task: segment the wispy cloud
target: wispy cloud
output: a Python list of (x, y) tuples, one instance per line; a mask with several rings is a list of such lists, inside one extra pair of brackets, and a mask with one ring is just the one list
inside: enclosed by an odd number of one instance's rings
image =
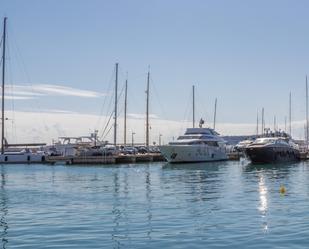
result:
[[(6, 111), (6, 117), (10, 120), (14, 120), (13, 124), (16, 125), (16, 131), (11, 125), (7, 125), (6, 136), (10, 142), (50, 142), (60, 136), (76, 136), (87, 135), (95, 129), (99, 129), (99, 134), (102, 134), (103, 130), (102, 125), (98, 126), (95, 125), (100, 117), (96, 115), (77, 113), (71, 113), (65, 110), (49, 110), (47, 109), (40, 112), (10, 111)], [(191, 121), (189, 124), (181, 121), (173, 120), (166, 120), (158, 118), (159, 119), (150, 119), (151, 130), (150, 131), (150, 142), (158, 142), (159, 138), (159, 134), (163, 134), (162, 138), (163, 144), (171, 141), (184, 133), (185, 129), (191, 125)], [(255, 133), (255, 123), (217, 123), (217, 131), (222, 135), (251, 135)], [(145, 123), (143, 119), (129, 118), (127, 125), (127, 133), (135, 132), (134, 140), (138, 143), (143, 143), (145, 140)], [(304, 119), (292, 122), (292, 135), (296, 138), (304, 138), (303, 129), (305, 123)], [(118, 141), (123, 142), (123, 125), (118, 125)], [(104, 135), (104, 140), (113, 141), (113, 133), (109, 132), (106, 137)], [(119, 118), (119, 124), (123, 123), (123, 118)], [(108, 119), (107, 116), (102, 118)], [(283, 123), (278, 126), (282, 127)]]
[(12, 96), (16, 99), (22, 99), (20, 98), (26, 99), (25, 96), (32, 96), (27, 98), (28, 99), (32, 97), (49, 96), (67, 96), (87, 98), (97, 98), (103, 96), (107, 95), (106, 94), (94, 91), (79, 89), (60, 85), (42, 84), (35, 84), (33, 85), (19, 85), (7, 86), (6, 89), (6, 93), (11, 96)]
[[(21, 96), (9, 95), (5, 95), (5, 99), (14, 100), (29, 100), (34, 98), (30, 96)], [(0, 96), (0, 101), (2, 98), (2, 96)]]
[[(146, 118), (146, 114), (130, 113), (128, 115), (129, 118), (136, 119), (144, 119)], [(149, 114), (149, 118), (154, 119), (160, 118), (155, 114)]]
[(70, 110), (58, 109), (43, 109), (41, 108), (37, 110), (34, 110), (29, 108), (29, 109), (26, 108), (21, 111), (22, 112), (32, 113), (36, 113), (53, 114), (77, 114), (79, 113)]

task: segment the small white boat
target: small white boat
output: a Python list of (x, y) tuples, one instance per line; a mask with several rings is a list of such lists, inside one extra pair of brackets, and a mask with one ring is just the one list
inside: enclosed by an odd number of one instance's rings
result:
[(210, 128), (188, 128), (184, 135), (178, 137), (176, 141), (171, 142), (167, 145), (159, 146), (161, 152), (168, 162), (174, 163), (189, 162), (203, 162), (214, 161), (227, 160), (228, 158), (226, 151), (225, 143), (224, 139), (220, 137), (218, 133), (214, 130)]
[(235, 145), (234, 149), (239, 152), (245, 152), (246, 148), (251, 144), (255, 141), (254, 140), (246, 139), (247, 140), (243, 140), (239, 142)]
[(43, 151), (35, 152), (34, 152), (29, 149), (25, 149), (21, 151), (8, 151), (3, 153), (5, 154), (0, 154), (0, 164), (5, 163), (13, 163), (11, 164), (20, 163), (42, 163), (46, 162), (46, 156), (44, 152)]

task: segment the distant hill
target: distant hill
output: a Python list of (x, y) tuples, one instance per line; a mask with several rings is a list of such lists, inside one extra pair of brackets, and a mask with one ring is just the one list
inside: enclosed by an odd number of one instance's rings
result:
[(222, 136), (223, 139), (226, 140), (229, 145), (235, 145), (239, 142), (243, 140), (251, 139), (255, 139), (256, 137), (256, 135), (249, 135), (243, 136), (245, 135), (240, 135), (238, 136)]

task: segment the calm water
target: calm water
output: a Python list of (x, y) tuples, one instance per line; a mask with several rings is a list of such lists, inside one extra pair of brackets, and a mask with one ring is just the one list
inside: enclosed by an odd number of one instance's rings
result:
[[(211, 163), (171, 165), (164, 163), (123, 165), (119, 166), (74, 166), (14, 165), (0, 166), (0, 242), (3, 248), (213, 248), (230, 247), (241, 248), (309, 248), (309, 162), (287, 165), (267, 165), (255, 167), (243, 162)], [(280, 185), (284, 185), (287, 191), (285, 195), (279, 193)]]

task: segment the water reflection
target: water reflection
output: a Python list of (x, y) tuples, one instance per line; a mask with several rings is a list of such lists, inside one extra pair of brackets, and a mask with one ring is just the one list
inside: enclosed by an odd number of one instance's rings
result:
[(279, 187), (282, 183), (291, 181), (290, 178), (293, 178), (295, 174), (295, 170), (299, 167), (299, 163), (293, 164), (283, 163), (281, 164), (248, 164), (243, 170), (244, 176), (248, 183), (249, 184), (256, 183), (258, 192), (259, 200), (257, 207), (259, 213), (261, 218), (261, 224), (263, 232), (267, 233), (269, 229), (268, 222), (268, 212), (270, 208), (269, 203), (270, 189), (274, 189), (279, 196)]
[(0, 218), (0, 227), (2, 228), (2, 232), (1, 230), (0, 235), (2, 243), (2, 248), (6, 248), (6, 244), (8, 243), (7, 235), (8, 231), (7, 231), (9, 227), (7, 222), (8, 208), (7, 204), (8, 200), (8, 199), (5, 187), (6, 183), (6, 174), (5, 169), (3, 165), (1, 165), (1, 183), (0, 202), (0, 213), (1, 211)]
[[(146, 238), (150, 241), (152, 240), (152, 235), (153, 229), (152, 225), (153, 213), (153, 205), (152, 201), (153, 197), (152, 192), (152, 183), (151, 166), (144, 167), (137, 172), (128, 167), (116, 168), (112, 175), (112, 179), (111, 184), (113, 193), (112, 218), (112, 232), (113, 248), (123, 248), (125, 243), (131, 240), (132, 233), (131, 228), (136, 221), (137, 225), (139, 221), (130, 217), (138, 216), (143, 217), (143, 230), (142, 232)], [(133, 199), (137, 202), (132, 206), (128, 205)], [(137, 214), (135, 209), (141, 208), (140, 206), (143, 206), (142, 210)], [(135, 195), (137, 190), (142, 192), (142, 194)], [(136, 187), (131, 189), (130, 185)], [(136, 174), (132, 174), (133, 171)], [(138, 185), (138, 190), (136, 188)]]
[(166, 171), (163, 175), (162, 179), (164, 184), (168, 185), (171, 180), (170, 178), (171, 176), (169, 170), (177, 171), (177, 173), (173, 175), (173, 181), (179, 184), (184, 184), (180, 188), (186, 190), (186, 196), (189, 202), (196, 202), (212, 200), (220, 198), (220, 192), (223, 185), (222, 179), (221, 175), (223, 170), (221, 169), (226, 169), (227, 164), (224, 162), (211, 162), (207, 163), (197, 163), (175, 164), (165, 164), (162, 169)]
[(287, 173), (289, 173), (294, 167), (298, 167), (300, 165), (298, 164), (287, 164), (283, 163), (273, 164), (255, 164), (249, 163), (244, 167), (244, 171), (249, 172), (261, 172), (259, 171), (278, 173), (279, 178), (281, 176), (285, 177)]
[(259, 175), (259, 180), (258, 184), (259, 188), (258, 187), (259, 195), (259, 199), (260, 201), (258, 209), (260, 211), (262, 219), (262, 228), (265, 233), (267, 232), (268, 228), (267, 216), (268, 206), (268, 189), (265, 183), (265, 178), (263, 174), (261, 172)]
[(146, 192), (147, 210), (146, 208), (147, 216), (147, 227), (148, 225), (147, 233), (147, 237), (150, 241), (151, 240), (152, 226), (152, 201), (151, 190), (151, 181), (149, 169), (149, 166), (148, 166), (145, 173), (146, 173), (146, 182), (145, 180), (146, 188)]
[(263, 174), (259, 174), (259, 193), (260, 203), (259, 210), (264, 216), (266, 213), (268, 205), (267, 196), (267, 192), (268, 190), (266, 184), (265, 186), (265, 182), (264, 175)]
[(119, 199), (119, 185), (120, 187), (119, 178), (119, 173), (117, 169), (113, 175), (113, 206), (112, 213), (114, 217), (113, 219), (113, 223), (112, 240), (115, 242), (114, 247), (115, 248), (120, 248), (120, 244), (121, 245), (118, 237), (119, 231), (120, 222), (121, 214)]
[(165, 163), (162, 167), (163, 169), (178, 170), (199, 170), (216, 171), (220, 168), (228, 166), (228, 162), (224, 161), (220, 161), (222, 162), (213, 162), (195, 163), (173, 163), (175, 164), (169, 163)]

